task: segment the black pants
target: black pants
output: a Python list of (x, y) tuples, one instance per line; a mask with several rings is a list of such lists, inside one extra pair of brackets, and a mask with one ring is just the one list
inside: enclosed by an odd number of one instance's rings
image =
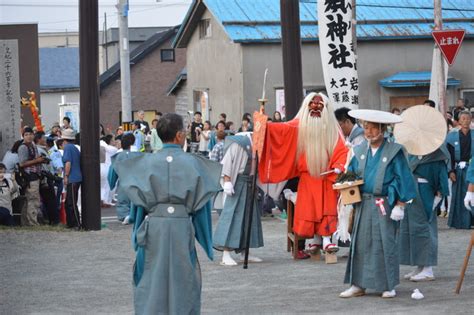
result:
[(78, 195), (78, 191), (81, 185), (80, 181), (79, 183), (68, 183), (66, 191), (66, 198), (65, 205), (66, 215), (67, 227), (71, 228), (76, 227), (81, 228), (81, 221), (79, 211), (77, 205)]
[(14, 224), (13, 216), (11, 215), (9, 210), (3, 207), (0, 207), (0, 225), (13, 226)]
[(59, 214), (57, 210), (56, 199), (54, 187), (53, 185), (45, 184), (41, 184), (40, 187), (40, 195), (46, 211), (45, 210), (47, 219), (48, 218), (50, 225), (54, 225), (59, 223)]

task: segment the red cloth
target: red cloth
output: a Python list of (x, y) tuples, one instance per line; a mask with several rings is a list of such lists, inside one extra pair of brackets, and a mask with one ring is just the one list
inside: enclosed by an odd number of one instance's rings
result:
[[(309, 173), (304, 155), (297, 159), (298, 121), (296, 119), (286, 123), (268, 123), (263, 153), (259, 166), (259, 175), (262, 183), (276, 183), (296, 177), (300, 177), (298, 188), (298, 193), (295, 211), (293, 229), (296, 234), (306, 237), (311, 237), (315, 235), (328, 236), (333, 234), (337, 228), (337, 202), (338, 192), (331, 188), (337, 176), (334, 172), (320, 178), (312, 177)], [(348, 149), (346, 148), (344, 139), (340, 136), (329, 163), (328, 170), (337, 168), (343, 171), (347, 156)]]

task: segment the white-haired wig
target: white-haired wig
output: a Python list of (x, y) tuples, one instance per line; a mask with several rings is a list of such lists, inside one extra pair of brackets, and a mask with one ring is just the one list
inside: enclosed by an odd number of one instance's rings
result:
[[(299, 121), (297, 152), (297, 158), (304, 154), (305, 156), (308, 170), (311, 176), (319, 177), (322, 172), (328, 171), (328, 165), (339, 137), (342, 137), (342, 132), (334, 114), (334, 109), (332, 104), (326, 95), (314, 92), (307, 95), (303, 101), (302, 105), (296, 117)], [(313, 117), (310, 113), (309, 105), (313, 98), (318, 95), (322, 97), (324, 104), (324, 108), (321, 113), (321, 117)]]

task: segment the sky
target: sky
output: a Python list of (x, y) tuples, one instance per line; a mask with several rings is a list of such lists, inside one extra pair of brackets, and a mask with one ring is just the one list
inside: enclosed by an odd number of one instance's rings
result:
[[(80, 0), (0, 0), (0, 24), (25, 23), (38, 23), (39, 32), (50, 32), (77, 31), (79, 26), (78, 4)], [(129, 0), (130, 9), (129, 14), (129, 27), (162, 26), (172, 26), (180, 24), (187, 12), (192, 0)], [(118, 26), (118, 21), (116, 5), (119, 0), (99, 0), (99, 28), (101, 31), (104, 27), (104, 12), (107, 16), (107, 28)]]

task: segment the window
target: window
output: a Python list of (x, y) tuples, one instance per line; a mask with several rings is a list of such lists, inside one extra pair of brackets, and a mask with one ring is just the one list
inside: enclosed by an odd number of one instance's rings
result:
[(174, 49), (161, 49), (161, 62), (174, 62), (175, 60), (175, 58)]
[(210, 38), (212, 34), (211, 29), (210, 19), (203, 19), (205, 20), (201, 20), (199, 25), (200, 39), (209, 38)]

